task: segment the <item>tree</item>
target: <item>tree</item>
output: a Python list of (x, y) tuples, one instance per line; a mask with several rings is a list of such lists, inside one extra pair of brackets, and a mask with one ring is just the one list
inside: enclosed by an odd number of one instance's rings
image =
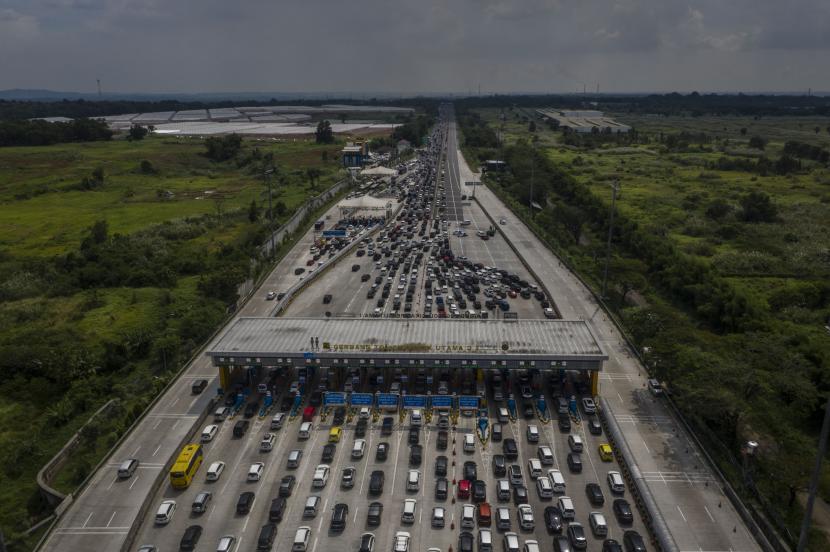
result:
[(720, 221), (729, 214), (732, 208), (725, 200), (718, 198), (708, 203), (705, 212), (706, 216), (711, 219), (716, 221)]
[(327, 150), (323, 150), (321, 155), (321, 159), (324, 163), (328, 161), (328, 152)]
[(140, 162), (139, 171), (143, 174), (155, 174), (156, 170), (152, 163), (148, 160), (143, 160)]
[(259, 217), (259, 209), (257, 205), (256, 200), (252, 200), (248, 210), (248, 218), (251, 223), (253, 223), (257, 221)]
[(528, 131), (532, 133), (536, 132), (536, 125), (535, 121), (530, 121), (529, 125), (528, 126)]
[(764, 150), (767, 143), (767, 140), (759, 136), (752, 136), (749, 141), (749, 147), (761, 150)]
[(148, 128), (142, 126), (137, 124), (133, 124), (130, 128), (128, 134), (128, 141), (136, 141), (144, 139), (149, 132)]
[(93, 243), (97, 244), (101, 244), (107, 241), (108, 237), (108, 224), (106, 220), (97, 220), (90, 228), (90, 237)]
[(740, 130), (740, 134), (743, 136), (745, 136), (747, 133), (747, 129), (746, 127), (742, 127)]
[(774, 222), (777, 217), (777, 209), (769, 195), (761, 191), (752, 191), (744, 196), (741, 200), (742, 212), (742, 217), (744, 221), (753, 223), (756, 222)]
[(273, 207), (274, 212), (277, 216), (281, 216), (285, 214), (287, 211), (287, 207), (284, 202), (280, 200), (275, 203)]
[(205, 140), (206, 156), (210, 159), (216, 161), (223, 161), (234, 158), (240, 150), (242, 145), (242, 138), (233, 132), (232, 134), (219, 137), (210, 137)]
[(315, 134), (316, 143), (321, 144), (327, 144), (334, 142), (333, 130), (332, 132), (331, 123), (327, 120), (319, 121)]

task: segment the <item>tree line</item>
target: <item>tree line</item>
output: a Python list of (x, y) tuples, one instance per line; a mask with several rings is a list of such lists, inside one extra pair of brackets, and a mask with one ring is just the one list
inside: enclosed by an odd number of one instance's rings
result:
[(25, 120), (0, 122), (0, 147), (19, 146), (41, 146), (59, 143), (74, 142), (104, 141), (112, 139), (113, 133), (105, 122), (91, 119), (82, 118), (66, 122), (49, 122), (42, 120)]

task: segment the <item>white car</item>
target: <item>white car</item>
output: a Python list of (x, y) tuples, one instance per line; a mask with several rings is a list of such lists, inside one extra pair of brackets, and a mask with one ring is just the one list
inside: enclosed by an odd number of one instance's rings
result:
[(596, 414), (596, 405), (593, 399), (589, 397), (582, 398), (583, 411), (587, 414)]
[(261, 462), (256, 462), (250, 466), (247, 476), (247, 481), (251, 482), (255, 481), (259, 481), (264, 470), (265, 463)]
[(237, 540), (235, 536), (231, 535), (228, 535), (221, 537), (218, 543), (216, 551), (219, 552), (233, 552), (236, 550)]
[(438, 506), (433, 508), (432, 522), (431, 523), (432, 527), (439, 528), (443, 528), (445, 525), (445, 508)]
[(276, 295), (277, 295), (275, 291), (269, 291), (266, 297), (268, 301), (275, 299)]
[(225, 463), (221, 461), (217, 461), (212, 463), (209, 467), (207, 471), (206, 478), (207, 481), (217, 481), (220, 477), (223, 472), (225, 467)]
[(176, 509), (176, 502), (173, 500), (165, 500), (160, 505), (155, 516), (155, 524), (160, 525), (165, 525), (170, 522)]
[(522, 529), (527, 530), (534, 530), (535, 524), (532, 509), (530, 505), (526, 504), (523, 504), (518, 507), (518, 512), (519, 522)]
[(410, 533), (402, 531), (397, 531), (395, 535), (393, 551), (396, 552), (408, 552), (409, 548)]
[(212, 441), (219, 429), (218, 425), (211, 424), (205, 427), (201, 435), (201, 442), (206, 443)]

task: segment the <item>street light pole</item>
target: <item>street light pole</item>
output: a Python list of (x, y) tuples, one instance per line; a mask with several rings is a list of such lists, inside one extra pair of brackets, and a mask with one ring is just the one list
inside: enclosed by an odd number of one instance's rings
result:
[(273, 214), (272, 205), (272, 176), (274, 172), (274, 168), (272, 167), (266, 170), (264, 174), (267, 181), (268, 189), (269, 220), (270, 244), (270, 254), (272, 258), (275, 254), (274, 243)]
[(819, 448), (813, 473), (812, 473), (807, 501), (799, 539), (797, 547), (797, 552), (803, 552), (806, 548), (814, 503), (818, 488), (821, 471), (822, 460), (826, 452), (828, 440), (828, 433), (830, 433), (830, 400), (829, 398), (826, 405), (825, 414), (820, 435)]
[(608, 273), (611, 250), (611, 246), (613, 233), (613, 228), (615, 205), (619, 184), (619, 183), (616, 179), (612, 185), (612, 200), (609, 218), (609, 229), (607, 243), (607, 247), (603, 278), (602, 283), (601, 296), (604, 300), (606, 294)]

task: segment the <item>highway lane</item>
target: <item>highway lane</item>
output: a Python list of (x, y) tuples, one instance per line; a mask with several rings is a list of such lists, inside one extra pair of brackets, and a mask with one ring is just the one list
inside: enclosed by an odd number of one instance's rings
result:
[[(680, 549), (717, 551), (738, 550), (758, 550), (759, 546), (717, 484), (708, 484), (716, 480), (699, 452), (671, 412), (660, 400), (651, 396), (645, 389), (646, 373), (628, 349), (613, 323), (606, 318), (590, 293), (501, 201), (485, 186), (476, 190), (476, 199), (494, 219), (507, 218), (507, 224), (500, 227), (537, 274), (543, 274), (548, 288), (556, 295), (555, 299), (564, 319), (586, 319), (609, 355), (599, 393), (608, 399), (613, 415), (619, 420), (626, 439), (635, 456), (634, 460), (647, 477), (649, 486)], [(463, 179), (478, 180), (467, 165), (456, 145), (457, 156)]]
[[(50, 552), (100, 550), (118, 550), (122, 545), (161, 467), (178, 452), (181, 443), (217, 391), (217, 373), (206, 356), (199, 355), (185, 370), (183, 374), (161, 397), (146, 416), (116, 450), (109, 463), (99, 469), (56, 524), (41, 549)], [(264, 296), (269, 289), (282, 290), (297, 278), (293, 273), (294, 266), (307, 251), (313, 240), (313, 231), (308, 231), (268, 276), (259, 291), (255, 293), (234, 318), (242, 316), (266, 316), (273, 304)], [(138, 458), (142, 465), (132, 478), (122, 481), (116, 479), (117, 464), (130, 457)], [(207, 379), (209, 384), (202, 394), (194, 396), (190, 395), (190, 384), (195, 379)], [(337, 209), (332, 209), (326, 216), (337, 217)]]

